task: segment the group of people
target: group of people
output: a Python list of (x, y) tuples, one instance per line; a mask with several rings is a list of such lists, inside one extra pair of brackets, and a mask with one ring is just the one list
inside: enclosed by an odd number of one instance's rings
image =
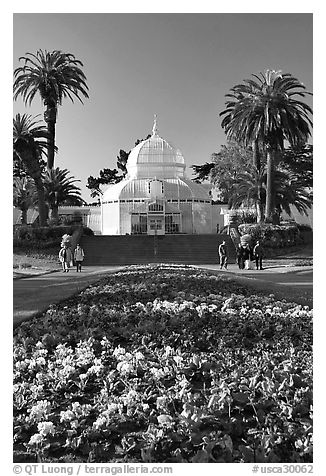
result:
[(82, 264), (85, 255), (83, 249), (78, 243), (73, 253), (71, 249), (69, 242), (62, 242), (60, 251), (59, 252), (59, 259), (61, 263), (63, 272), (69, 272), (70, 268), (76, 265), (76, 271), (80, 273), (82, 268)]
[[(237, 263), (240, 269), (252, 269), (254, 261), (258, 271), (263, 269), (262, 263), (263, 255), (263, 248), (260, 242), (258, 240), (253, 248), (248, 244), (239, 244), (237, 250)], [(218, 252), (219, 252), (220, 265), (220, 269), (227, 269), (228, 261), (228, 255), (227, 246), (224, 240), (219, 246)]]
[(240, 269), (252, 269), (254, 262), (257, 270), (262, 270), (263, 268), (262, 266), (263, 250), (262, 246), (258, 240), (253, 248), (248, 244), (239, 244), (237, 250), (237, 262)]

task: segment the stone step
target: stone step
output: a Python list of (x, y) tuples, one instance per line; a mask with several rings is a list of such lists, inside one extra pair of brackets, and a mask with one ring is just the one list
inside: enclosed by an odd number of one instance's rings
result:
[(229, 262), (235, 262), (235, 248), (229, 235), (168, 235), (156, 237), (156, 255), (154, 251), (154, 237), (145, 235), (143, 236), (136, 235), (112, 236), (83, 236), (81, 240), (85, 253), (85, 264), (92, 265), (127, 264), (140, 264), (158, 262), (172, 262), (189, 264), (194, 263), (218, 263), (218, 246), (224, 239), (228, 245), (229, 255)]

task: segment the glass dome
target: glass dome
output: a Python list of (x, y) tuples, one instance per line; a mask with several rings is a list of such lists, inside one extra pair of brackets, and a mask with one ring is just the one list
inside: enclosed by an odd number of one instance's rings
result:
[(132, 179), (141, 178), (157, 178), (159, 179), (183, 177), (186, 166), (183, 156), (180, 150), (174, 147), (158, 135), (156, 121), (155, 119), (152, 136), (138, 144), (130, 153), (127, 164), (128, 177)]

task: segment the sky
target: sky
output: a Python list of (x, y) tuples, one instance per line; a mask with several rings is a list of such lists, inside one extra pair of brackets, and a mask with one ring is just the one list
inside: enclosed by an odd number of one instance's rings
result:
[[(217, 152), (226, 141), (219, 114), (224, 109), (225, 97), (231, 87), (256, 73), (270, 68), (293, 74), (312, 92), (313, 84), (313, 22), (311, 13), (15, 13), (13, 19), (13, 68), (19, 66), (19, 57), (39, 49), (51, 51), (56, 49), (71, 53), (83, 63), (89, 89), (89, 99), (85, 99), (83, 104), (66, 99), (59, 108), (56, 130), (56, 144), (58, 148), (54, 166), (68, 169), (75, 178), (79, 179), (83, 197), (88, 202), (93, 201), (86, 186), (88, 176), (97, 176), (102, 168), (116, 168), (116, 158), (121, 148), (129, 152), (136, 140), (145, 138), (152, 130), (154, 114), (157, 114), (159, 135), (182, 151), (187, 166), (186, 173), (190, 178), (194, 175), (191, 166), (209, 162), (212, 153)], [(26, 112), (43, 118), (43, 108), (40, 98), (35, 98), (32, 107), (27, 107), (18, 99), (14, 104), (14, 114)]]

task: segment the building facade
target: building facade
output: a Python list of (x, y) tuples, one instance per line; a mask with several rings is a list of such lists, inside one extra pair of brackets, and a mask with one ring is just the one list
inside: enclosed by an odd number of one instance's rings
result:
[(127, 177), (119, 183), (107, 187), (103, 195), (101, 203), (101, 234), (106, 235), (147, 234), (159, 235), (180, 233), (199, 234), (216, 233), (216, 223), (213, 224), (213, 214), (211, 198), (207, 189), (187, 178), (185, 174), (185, 162), (181, 151), (170, 144), (158, 134), (156, 118), (155, 118), (151, 137), (141, 142), (130, 152), (127, 164)]

